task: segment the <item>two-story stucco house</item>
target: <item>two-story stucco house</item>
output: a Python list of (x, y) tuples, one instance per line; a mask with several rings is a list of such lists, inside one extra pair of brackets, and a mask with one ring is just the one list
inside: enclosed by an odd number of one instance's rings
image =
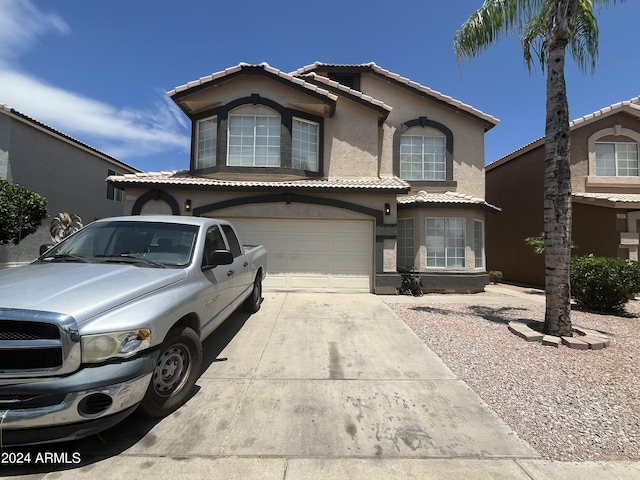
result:
[(498, 209), (484, 202), (484, 133), (498, 123), (496, 119), (456, 100), (372, 64), (350, 65), (315, 63), (288, 74), (266, 64), (241, 64), (175, 88), (168, 94), (193, 123), (190, 170), (115, 176), (107, 180), (125, 191), (125, 210), (134, 214), (164, 213), (219, 217), (233, 221), (246, 243), (263, 243), (268, 251), (268, 276), (264, 287), (287, 290), (346, 291), (393, 293), (400, 282), (399, 269), (412, 267), (421, 273), (425, 290), (479, 291), (487, 282), (484, 254), (485, 215)]
[(85, 225), (98, 218), (123, 214), (123, 192), (104, 181), (109, 175), (135, 173), (141, 171), (116, 159), (51, 127), (46, 125), (7, 105), (0, 103), (0, 176), (39, 194), (46, 198), (48, 218), (44, 220), (38, 231), (22, 240), (19, 245), (0, 245), (0, 268), (19, 265), (35, 260), (39, 254), (39, 246), (51, 243), (50, 226), (52, 220), (61, 212), (77, 215)]
[[(640, 134), (640, 96), (610, 106), (571, 122), (571, 158), (573, 229), (574, 254), (618, 257), (637, 261), (639, 244), (640, 196), (639, 156)], [(535, 254), (532, 247), (525, 244), (525, 238), (540, 235), (543, 231), (544, 137), (487, 166), (487, 201), (502, 208), (502, 212), (487, 220), (487, 253), (489, 269), (502, 271), (505, 280), (535, 285), (544, 285), (544, 258)]]

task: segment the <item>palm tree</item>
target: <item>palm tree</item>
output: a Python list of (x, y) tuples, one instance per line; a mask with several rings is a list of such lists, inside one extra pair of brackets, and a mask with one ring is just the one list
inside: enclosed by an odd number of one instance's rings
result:
[(485, 0), (481, 8), (471, 15), (455, 35), (454, 48), (458, 59), (474, 57), (505, 34), (519, 33), (521, 39), (526, 66), (531, 70), (534, 56), (539, 60), (542, 69), (547, 75), (546, 126), (545, 133), (544, 220), (545, 284), (546, 307), (544, 332), (548, 334), (559, 336), (571, 336), (570, 299), (571, 207), (570, 150), (570, 130), (565, 78), (565, 59), (567, 45), (580, 70), (594, 72), (598, 43), (598, 29), (594, 6), (602, 7), (615, 4), (617, 0)]

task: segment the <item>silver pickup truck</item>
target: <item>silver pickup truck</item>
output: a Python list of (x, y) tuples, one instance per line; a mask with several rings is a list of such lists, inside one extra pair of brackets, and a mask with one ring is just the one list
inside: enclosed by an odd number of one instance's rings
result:
[(112, 218), (96, 221), (61, 242), (27, 266), (0, 271), (0, 447), (72, 440), (97, 433), (117, 423), (137, 409), (143, 414), (155, 417), (168, 415), (185, 402), (200, 373), (202, 356), (202, 341), (240, 306), (252, 313), (259, 309), (262, 301), (262, 281), (266, 273), (266, 252), (262, 246), (242, 246), (232, 224), (221, 220), (178, 216), (136, 216)]

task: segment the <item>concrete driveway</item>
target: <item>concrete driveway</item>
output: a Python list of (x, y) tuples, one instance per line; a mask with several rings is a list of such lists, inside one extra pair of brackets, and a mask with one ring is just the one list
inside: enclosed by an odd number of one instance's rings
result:
[(539, 455), (502, 422), (377, 296), (366, 294), (351, 295), (266, 292), (262, 309), (252, 317), (237, 312), (205, 344), (205, 363), (195, 391), (188, 403), (166, 419), (151, 421), (133, 417), (98, 436), (75, 442), (39, 446), (27, 450), (33, 455), (48, 453), (57, 455), (50, 463), (0, 466), (2, 476), (27, 475), (31, 478), (236, 478), (240, 479), (359, 478), (447, 478), (464, 478), (473, 472), (472, 478), (530, 478), (513, 459), (537, 459)]

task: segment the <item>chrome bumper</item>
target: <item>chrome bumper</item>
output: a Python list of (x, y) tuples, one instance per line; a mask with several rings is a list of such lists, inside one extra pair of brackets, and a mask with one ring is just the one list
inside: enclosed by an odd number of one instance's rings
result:
[[(103, 387), (75, 392), (67, 393), (63, 401), (56, 405), (29, 409), (3, 410), (0, 405), (0, 433), (5, 430), (49, 427), (59, 425), (78, 423), (114, 414), (131, 407), (142, 401), (151, 379), (151, 373), (127, 381)], [(94, 394), (102, 394), (107, 395), (112, 399), (112, 403), (106, 410), (94, 415), (81, 414), (78, 407), (82, 400)]]

